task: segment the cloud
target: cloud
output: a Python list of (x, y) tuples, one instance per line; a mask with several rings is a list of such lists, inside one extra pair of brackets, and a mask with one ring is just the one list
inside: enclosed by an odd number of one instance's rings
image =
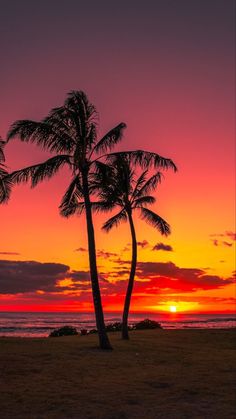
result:
[(130, 243), (127, 244), (127, 245), (122, 248), (121, 252), (125, 252), (130, 250)]
[(102, 250), (97, 250), (97, 257), (100, 257), (105, 259), (109, 259), (109, 258), (118, 256), (118, 254), (117, 253), (109, 252)]
[(140, 242), (140, 241), (137, 242), (137, 246), (141, 247), (142, 248), (147, 248), (149, 246), (149, 242), (147, 240), (143, 240), (143, 241)]
[(1, 251), (0, 254), (1, 255), (12, 255), (17, 256), (21, 254), (17, 252), (15, 252)]
[[(215, 246), (224, 245), (222, 246), (232, 247), (233, 243), (228, 242), (227, 240), (235, 241), (236, 239), (236, 233), (231, 231), (227, 231), (224, 233), (218, 233), (210, 234), (210, 237), (216, 237), (216, 239), (212, 239), (213, 245)], [(219, 238), (225, 238), (225, 240), (219, 240)]]
[(90, 279), (90, 272), (88, 271), (79, 271), (73, 270), (67, 274), (67, 276), (68, 278), (75, 282), (78, 281), (89, 281)]
[(236, 241), (236, 232), (228, 231), (226, 231), (225, 235), (231, 239), (232, 241)]
[[(66, 265), (58, 263), (42, 263), (34, 261), (14, 261), (0, 260), (0, 294), (27, 294), (42, 291), (46, 293), (52, 293), (55, 297), (55, 294), (63, 293), (63, 291), (71, 291), (71, 293), (81, 291), (87, 291), (91, 289), (90, 275), (90, 271), (84, 271), (70, 270), (70, 267)], [(104, 284), (108, 282), (101, 274), (99, 277), (100, 284)]]
[(233, 243), (228, 243), (230, 242), (223, 241), (222, 244), (228, 247), (232, 247)]
[[(21, 298), (31, 299), (33, 295), (41, 300), (44, 298), (55, 300), (59, 294), (64, 295), (64, 298), (69, 300), (74, 296), (76, 300), (87, 302), (91, 295), (91, 288), (90, 275), (89, 271), (77, 270), (71, 270), (69, 266), (58, 263), (44, 263), (33, 261), (16, 261), (0, 260), (0, 294), (21, 294)], [(235, 277), (234, 273), (230, 278), (225, 279), (217, 275), (209, 275), (206, 269), (192, 268), (182, 268), (177, 266), (171, 262), (138, 262), (137, 267), (134, 293), (140, 297), (146, 298), (158, 295), (165, 295), (180, 294), (202, 290), (209, 290), (221, 288), (235, 282)], [(100, 273), (99, 280), (101, 289), (101, 293), (115, 303), (121, 301), (126, 291), (129, 274), (129, 266), (130, 262), (117, 259), (119, 265), (108, 272), (104, 272)]]
[(69, 266), (58, 263), (43, 263), (32, 261), (14, 261), (0, 260), (0, 294), (10, 294), (30, 292), (41, 290), (52, 291), (59, 280), (64, 278), (69, 269)]
[(173, 251), (173, 250), (172, 246), (164, 244), (165, 243), (157, 243), (153, 248), (152, 250), (156, 250), (157, 251), (161, 250), (166, 251)]
[(81, 247), (78, 248), (73, 251), (78, 252), (85, 252), (89, 251), (85, 248)]
[[(81, 271), (73, 270), (69, 272), (68, 272), (66, 276), (68, 277), (66, 278), (72, 280), (73, 283), (84, 283), (88, 282), (90, 285), (90, 272), (88, 271)], [(99, 281), (102, 282), (109, 282), (101, 275), (99, 275)]]
[(232, 247), (233, 245), (234, 244), (226, 241), (220, 241), (217, 239), (213, 239), (215, 240), (212, 240), (214, 246), (219, 247), (217, 246), (221, 246)]
[[(219, 276), (207, 274), (205, 269), (191, 268), (181, 268), (170, 262), (163, 263), (157, 262), (139, 262), (137, 265), (136, 278), (134, 288), (134, 292), (136, 295), (149, 297), (157, 295), (163, 295), (180, 294), (198, 291), (201, 290), (209, 290), (218, 289), (235, 282), (234, 277), (225, 279)], [(105, 287), (101, 287), (102, 294), (108, 296), (106, 297), (113, 295), (119, 298), (121, 296), (126, 292), (127, 285), (127, 275), (130, 270), (119, 270), (114, 274), (108, 276), (113, 278), (113, 282), (108, 283)], [(126, 278), (120, 279), (124, 274)]]
[(220, 288), (235, 282), (233, 277), (225, 279), (216, 275), (208, 275), (205, 270), (194, 268), (181, 268), (170, 262), (165, 263), (157, 262), (139, 262), (137, 265), (137, 277), (142, 280), (144, 279), (149, 281), (149, 285), (146, 281), (145, 285), (146, 289), (158, 289), (162, 290), (164, 289), (184, 292), (195, 291), (200, 289), (204, 290)]

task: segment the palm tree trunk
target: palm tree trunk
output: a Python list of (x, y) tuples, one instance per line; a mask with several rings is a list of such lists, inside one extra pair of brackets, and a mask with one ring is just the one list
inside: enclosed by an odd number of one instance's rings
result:
[(128, 318), (129, 310), (131, 299), (132, 292), (134, 283), (134, 279), (136, 270), (137, 258), (137, 243), (135, 230), (131, 212), (128, 212), (128, 218), (129, 220), (132, 239), (132, 258), (130, 274), (127, 290), (126, 295), (123, 313), (122, 326), (122, 339), (128, 340), (129, 339), (128, 328)]
[(102, 305), (100, 291), (98, 276), (96, 258), (96, 252), (94, 231), (93, 224), (91, 206), (89, 192), (87, 173), (85, 172), (82, 176), (83, 182), (84, 200), (85, 204), (87, 227), (88, 244), (89, 254), (89, 258), (91, 281), (93, 298), (95, 314), (100, 346), (101, 349), (107, 349), (111, 351), (112, 347), (110, 343), (105, 329), (105, 325)]

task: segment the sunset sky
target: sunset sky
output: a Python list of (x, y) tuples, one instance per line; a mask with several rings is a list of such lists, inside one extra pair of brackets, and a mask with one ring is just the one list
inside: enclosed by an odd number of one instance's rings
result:
[[(133, 311), (169, 311), (169, 306), (176, 306), (178, 312), (231, 312), (235, 310), (235, 217), (234, 213), (235, 155), (235, 0), (159, 0), (101, 1), (59, 0), (33, 2), (29, 0), (2, 0), (0, 20), (1, 80), (0, 111), (0, 134), (4, 139), (11, 123), (18, 119), (39, 119), (45, 116), (52, 107), (61, 106), (69, 90), (83, 90), (100, 113), (100, 136), (122, 121), (127, 124), (123, 140), (116, 150), (145, 149), (172, 158), (178, 167), (178, 173), (166, 172), (164, 180), (156, 192), (157, 202), (154, 208), (172, 226), (172, 234), (167, 240), (136, 216), (135, 223), (139, 245), (136, 281), (131, 307)], [(92, 310), (92, 304), (88, 268), (87, 240), (84, 217), (64, 219), (57, 212), (61, 198), (70, 180), (70, 173), (64, 169), (59, 175), (33, 189), (28, 185), (15, 187), (9, 204), (0, 206), (1, 235), (0, 248), (0, 311), (47, 311)], [(99, 230), (107, 216), (96, 216), (95, 223), (98, 261), (103, 304), (106, 311), (122, 310), (131, 254), (129, 225), (125, 224), (107, 234)], [(5, 148), (7, 166), (12, 170), (40, 162), (49, 155), (33, 146), (14, 139)]]

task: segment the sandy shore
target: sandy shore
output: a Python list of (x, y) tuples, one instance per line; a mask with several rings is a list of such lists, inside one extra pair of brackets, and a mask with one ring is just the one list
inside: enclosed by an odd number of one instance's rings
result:
[(132, 332), (130, 342), (122, 342), (118, 333), (109, 334), (115, 350), (107, 353), (96, 349), (97, 337), (93, 336), (38, 339), (0, 338), (0, 416), (5, 419), (12, 418), (28, 419), (33, 418), (119, 419), (194, 418), (235, 418), (236, 397), (235, 392), (236, 367), (235, 352), (235, 344), (236, 330), (163, 330)]

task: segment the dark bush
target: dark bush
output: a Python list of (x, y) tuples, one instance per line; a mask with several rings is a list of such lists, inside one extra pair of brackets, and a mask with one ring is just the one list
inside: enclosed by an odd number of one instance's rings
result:
[(80, 333), (82, 336), (89, 334), (88, 333), (87, 329), (82, 329), (81, 328)]
[(122, 323), (118, 322), (114, 322), (116, 323), (111, 323), (106, 325), (105, 328), (107, 332), (120, 331), (121, 331), (122, 325)]
[(76, 328), (69, 326), (64, 326), (62, 327), (54, 330), (50, 333), (49, 337), (56, 337), (65, 336), (78, 335)]
[(161, 324), (156, 321), (148, 319), (146, 319), (144, 320), (139, 322), (135, 324), (134, 329), (138, 330), (151, 329), (155, 329), (159, 328), (162, 329), (162, 328)]
[(91, 334), (95, 334), (98, 333), (97, 330), (98, 329), (92, 329), (87, 333)]

